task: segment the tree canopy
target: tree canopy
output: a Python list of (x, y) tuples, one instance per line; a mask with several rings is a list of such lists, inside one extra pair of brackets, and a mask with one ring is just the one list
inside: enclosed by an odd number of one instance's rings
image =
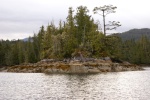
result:
[[(89, 11), (87, 7), (85, 6), (78, 6), (76, 12), (71, 6), (68, 11), (68, 15), (65, 21), (60, 20), (58, 26), (55, 25), (53, 21), (49, 24), (46, 26), (41, 26), (41, 27), (38, 33), (33, 36), (28, 38), (28, 41), (18, 40), (13, 41), (5, 40), (7, 41), (1, 40), (0, 41), (0, 66), (7, 66), (20, 64), (27, 63), (34, 63), (39, 61), (43, 59), (58, 59), (60, 60), (66, 58), (71, 58), (78, 54), (82, 54), (84, 58), (85, 57), (89, 57), (98, 58), (110, 56), (109, 57), (121, 58), (121, 59), (136, 63), (150, 63), (149, 58), (150, 60), (150, 53), (149, 51), (150, 47), (149, 42), (150, 44), (150, 40), (148, 40), (146, 36), (142, 36), (138, 41), (131, 40), (123, 41), (116, 35), (110, 35), (108, 36), (100, 31), (99, 31), (97, 22), (93, 19), (91, 15), (89, 15)], [(95, 13), (99, 11), (102, 11), (104, 16), (108, 14), (113, 13), (116, 8), (117, 7), (111, 6), (103, 6), (105, 7), (95, 8)]]

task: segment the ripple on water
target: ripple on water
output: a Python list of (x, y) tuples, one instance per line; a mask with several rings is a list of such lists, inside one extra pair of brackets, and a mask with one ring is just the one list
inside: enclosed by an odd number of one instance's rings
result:
[(74, 74), (73, 75), (67, 74), (55, 74), (47, 75), (39, 73), (0, 73), (0, 98), (3, 100), (43, 100), (75, 100), (104, 100), (102, 99), (109, 100), (146, 100), (150, 98), (150, 72), (148, 69), (147, 71), (142, 71), (124, 72), (102, 73), (104, 74), (82, 74), (78, 75)]

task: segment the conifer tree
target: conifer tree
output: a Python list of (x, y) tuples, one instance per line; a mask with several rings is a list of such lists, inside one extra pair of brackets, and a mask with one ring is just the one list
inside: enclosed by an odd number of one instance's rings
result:
[(104, 28), (103, 26), (104, 34), (106, 37), (106, 30), (110, 30), (115, 29), (120, 26), (121, 26), (120, 23), (120, 22), (113, 21), (109, 21), (109, 22), (107, 25), (105, 21), (106, 15), (107, 15), (111, 13), (115, 13), (115, 9), (118, 8), (112, 5), (103, 5), (105, 6), (95, 7), (93, 10), (94, 14), (98, 14), (102, 16), (103, 18), (103, 24)]
[(45, 58), (50, 58), (50, 57), (52, 50), (52, 28), (49, 24), (47, 27), (47, 29), (44, 35), (43, 34), (42, 45), (42, 53), (41, 51), (42, 55), (41, 54), (43, 60)]

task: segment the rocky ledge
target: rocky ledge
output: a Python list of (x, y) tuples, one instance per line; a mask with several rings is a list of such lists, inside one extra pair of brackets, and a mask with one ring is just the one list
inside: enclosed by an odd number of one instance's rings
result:
[(27, 64), (17, 65), (10, 67), (9, 67), (5, 70), (8, 72), (26, 73), (95, 73), (108, 72), (112, 72), (129, 71), (133, 71), (142, 70), (142, 68), (141, 67), (134, 64), (131, 64), (127, 62), (123, 62), (119, 63), (114, 62), (110, 59), (94, 59), (86, 61), (74, 60), (67, 61), (67, 60), (62, 61), (58, 61), (51, 59), (46, 59), (37, 63), (31, 64)]

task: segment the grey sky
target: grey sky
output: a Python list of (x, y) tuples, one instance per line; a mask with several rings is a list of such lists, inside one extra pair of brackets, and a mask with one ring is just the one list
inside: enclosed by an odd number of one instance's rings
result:
[(90, 11), (90, 15), (96, 20), (100, 20), (100, 21), (102, 25), (102, 17), (98, 15), (93, 15), (92, 9), (95, 7), (112, 4), (112, 5), (117, 6), (117, 9), (115, 14), (111, 14), (106, 17), (106, 22), (110, 20), (120, 21), (122, 25), (122, 26), (115, 31), (120, 32), (126, 31), (133, 28), (150, 28), (150, 13), (149, 8), (150, 8), (148, 0), (0, 0), (0, 39), (5, 39), (3, 40), (10, 39), (16, 39), (21, 38), (19, 39), (25, 38), (29, 36), (31, 36), (35, 33), (37, 33), (42, 25), (47, 26), (49, 22), (53, 21), (57, 24), (59, 20), (65, 21), (68, 13), (68, 8), (72, 6), (74, 10), (75, 9), (80, 5), (87, 6)]

